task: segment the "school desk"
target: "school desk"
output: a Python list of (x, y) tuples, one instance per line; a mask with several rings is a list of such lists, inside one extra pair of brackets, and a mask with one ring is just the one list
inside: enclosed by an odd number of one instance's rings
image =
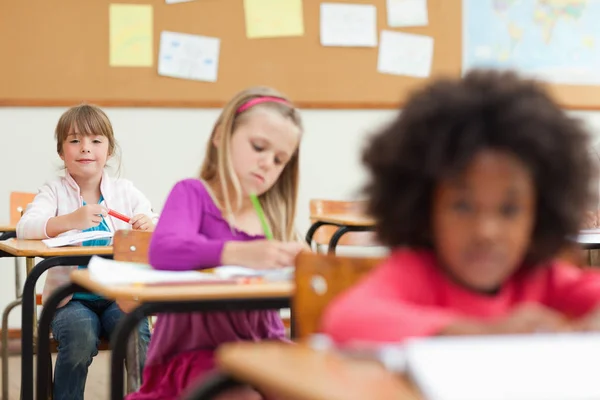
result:
[(36, 399), (46, 398), (48, 391), (47, 365), (49, 354), (49, 340), (50, 324), (59, 303), (66, 297), (76, 292), (92, 292), (111, 300), (122, 301), (138, 301), (140, 305), (124, 317), (117, 327), (111, 339), (111, 399), (122, 400), (124, 391), (124, 362), (128, 337), (142, 319), (154, 314), (168, 312), (174, 313), (193, 312), (230, 311), (277, 309), (288, 308), (294, 289), (294, 282), (274, 282), (239, 284), (222, 284), (206, 283), (170, 285), (132, 285), (122, 286), (103, 285), (91, 279), (87, 270), (79, 270), (71, 272), (71, 283), (55, 291), (46, 302), (40, 317), (38, 329), (38, 345)]
[(16, 237), (16, 225), (5, 224), (4, 225), (0, 225), (0, 241), (1, 241)]
[(316, 351), (303, 344), (286, 344), (270, 342), (252, 343), (225, 343), (217, 350), (216, 361), (221, 370), (241, 382), (246, 383), (266, 392), (292, 400), (362, 400), (366, 399), (389, 400), (416, 400), (421, 398), (417, 391), (405, 377), (392, 374), (376, 362), (348, 359), (327, 351)]
[[(87, 265), (92, 255), (100, 255), (104, 257), (112, 257), (113, 250), (111, 246), (72, 246), (52, 248), (47, 247), (41, 240), (26, 240), (11, 239), (0, 242), (0, 257), (25, 257), (27, 277), (20, 296), (5, 309), (6, 318), (3, 318), (2, 345), (2, 352), (3, 398), (8, 399), (8, 337), (7, 316), (11, 309), (22, 304), (22, 325), (21, 350), (22, 354), (21, 373), (21, 382), (22, 400), (28, 400), (33, 399), (33, 362), (34, 328), (36, 321), (36, 310), (35, 293), (37, 281), (42, 274), (49, 269), (58, 266)], [(44, 259), (35, 265), (35, 257)]]
[(318, 228), (325, 225), (337, 226), (338, 228), (331, 237), (328, 248), (328, 253), (334, 254), (338, 243), (342, 236), (349, 232), (356, 232), (375, 231), (375, 221), (367, 216), (356, 214), (319, 214), (317, 215), (311, 215), (310, 219), (315, 221), (308, 230), (306, 236), (306, 241), (310, 247), (312, 245), (313, 237)]

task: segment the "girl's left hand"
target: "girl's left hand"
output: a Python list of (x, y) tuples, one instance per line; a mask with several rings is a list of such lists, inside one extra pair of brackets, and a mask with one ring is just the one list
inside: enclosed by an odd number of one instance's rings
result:
[(151, 218), (144, 214), (137, 214), (131, 218), (130, 223), (135, 230), (148, 231), (153, 231), (154, 229), (154, 225), (151, 219)]

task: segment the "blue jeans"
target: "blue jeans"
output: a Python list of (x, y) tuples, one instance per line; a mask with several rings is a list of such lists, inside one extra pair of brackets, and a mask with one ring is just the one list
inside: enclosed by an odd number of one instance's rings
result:
[[(58, 341), (58, 353), (54, 376), (54, 400), (83, 400), (86, 380), (89, 366), (92, 362), (92, 358), (98, 354), (98, 347), (101, 337), (109, 339), (124, 313), (120, 310), (115, 302), (104, 299), (96, 300), (72, 300), (63, 307), (58, 309), (52, 323), (51, 327), (54, 338)], [(139, 326), (138, 354), (140, 358), (139, 363), (142, 369), (146, 358), (146, 352), (150, 336), (148, 322), (146, 318)]]

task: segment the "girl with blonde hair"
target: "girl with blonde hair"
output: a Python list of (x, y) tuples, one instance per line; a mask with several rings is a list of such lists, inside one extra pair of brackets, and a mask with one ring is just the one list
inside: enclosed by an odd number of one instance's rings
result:
[[(194, 270), (224, 265), (239, 265), (259, 269), (277, 268), (292, 265), (296, 255), (304, 246), (294, 238), (294, 220), (298, 187), (299, 145), (302, 134), (302, 125), (298, 111), (289, 100), (274, 90), (266, 88), (251, 88), (238, 94), (225, 106), (212, 131), (199, 179), (187, 179), (176, 184), (167, 199), (149, 249), (149, 259), (154, 268), (165, 270)], [(284, 326), (276, 310), (209, 313), (165, 314), (159, 315), (150, 345), (141, 390), (127, 397), (131, 400), (152, 399), (178, 399), (184, 390), (214, 368), (213, 352), (222, 343), (236, 341), (285, 340)], [(268, 241), (251, 202), (250, 195), (257, 195), (263, 207), (273, 239)], [(256, 392), (248, 390), (237, 393), (238, 398), (258, 397)]]

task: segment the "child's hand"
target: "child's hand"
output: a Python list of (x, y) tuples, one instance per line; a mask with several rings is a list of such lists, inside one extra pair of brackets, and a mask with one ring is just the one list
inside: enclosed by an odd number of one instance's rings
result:
[(102, 218), (107, 216), (107, 211), (104, 207), (98, 204), (89, 204), (79, 208), (75, 211), (69, 214), (72, 227), (72, 229), (84, 230), (89, 228), (96, 227), (102, 222)]
[(596, 332), (600, 331), (600, 308), (596, 308), (596, 309), (586, 315), (582, 318), (578, 320), (573, 323), (573, 330), (578, 331), (596, 331)]
[(271, 269), (284, 267), (294, 265), (294, 260), (297, 254), (304, 249), (304, 244), (297, 242), (284, 242), (273, 240), (256, 240), (258, 241), (245, 242), (231, 241), (226, 243), (222, 253), (221, 262), (224, 265), (240, 265), (258, 269)]
[(131, 218), (130, 223), (131, 224), (133, 229), (137, 230), (148, 231), (153, 231), (154, 229), (154, 225), (151, 219), (151, 218), (144, 214), (137, 214)]
[(492, 333), (505, 334), (533, 333), (538, 332), (563, 332), (572, 330), (568, 320), (563, 314), (539, 304), (525, 304), (515, 309), (513, 313), (506, 318), (498, 322), (491, 325)]

